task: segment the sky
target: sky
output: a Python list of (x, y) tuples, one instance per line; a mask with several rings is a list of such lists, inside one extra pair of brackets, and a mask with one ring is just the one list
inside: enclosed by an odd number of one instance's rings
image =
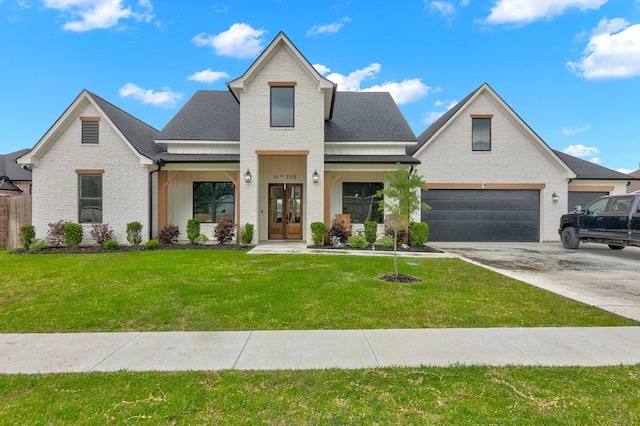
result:
[(486, 82), (550, 147), (615, 170), (628, 173), (640, 168), (640, 0), (339, 0), (335, 1), (279, 0), (243, 1), (213, 0), (0, 0), (0, 155), (34, 146), (84, 88), (93, 92), (160, 131), (197, 90), (226, 90), (225, 83), (241, 76), (273, 38), (282, 30), (313, 66), (343, 91), (389, 91), (417, 136), (457, 102)]

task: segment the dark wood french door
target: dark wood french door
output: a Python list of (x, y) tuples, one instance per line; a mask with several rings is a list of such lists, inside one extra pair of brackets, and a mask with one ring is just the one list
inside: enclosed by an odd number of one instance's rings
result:
[(268, 215), (269, 219), (268, 234), (268, 239), (302, 239), (302, 194), (303, 184), (269, 184), (269, 210)]

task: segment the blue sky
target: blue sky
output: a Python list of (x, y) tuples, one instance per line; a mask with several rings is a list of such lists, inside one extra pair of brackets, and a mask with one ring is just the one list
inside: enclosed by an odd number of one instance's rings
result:
[(343, 90), (390, 90), (417, 136), (450, 107), (486, 81), (550, 147), (626, 173), (640, 168), (640, 0), (480, 0), (314, 1), (290, 0), (238, 1), (212, 0), (0, 0), (0, 155), (33, 146), (85, 87), (160, 130), (197, 89), (226, 90), (225, 83), (241, 75), (278, 32), (283, 30), (313, 65)]

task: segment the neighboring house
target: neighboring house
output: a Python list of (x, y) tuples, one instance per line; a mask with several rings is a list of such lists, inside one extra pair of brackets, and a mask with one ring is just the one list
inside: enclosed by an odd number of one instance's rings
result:
[(0, 195), (11, 196), (26, 194), (31, 194), (32, 175), (31, 171), (23, 168), (17, 164), (16, 160), (23, 155), (29, 152), (29, 149), (22, 150), (0, 156)]
[(228, 83), (229, 91), (197, 91), (160, 133), (88, 91), (83, 91), (33, 149), (19, 160), (33, 169), (34, 222), (39, 238), (45, 235), (48, 222), (63, 220), (89, 224), (97, 222), (110, 223), (119, 241), (124, 242), (126, 222), (139, 221), (155, 235), (165, 224), (176, 224), (184, 232), (188, 218), (197, 217), (203, 222), (202, 231), (210, 237), (214, 224), (221, 219), (233, 219), (237, 225), (255, 224), (255, 241), (289, 239), (304, 240), (312, 244), (311, 223), (318, 221), (329, 225), (336, 215), (348, 210), (353, 227), (361, 226), (365, 220), (377, 221), (382, 232), (384, 216), (371, 196), (384, 186), (384, 174), (395, 169), (398, 163), (408, 166), (419, 163), (404, 151), (416, 143), (415, 136), (389, 93), (337, 92), (335, 84), (321, 76), (283, 33), (279, 33), (265, 50), (242, 76)]
[(630, 177), (631, 176), (637, 179), (637, 180), (631, 182), (629, 186), (627, 188), (627, 192), (630, 193), (640, 193), (640, 169), (630, 173)]
[(417, 145), (407, 151), (419, 161), (418, 170), (427, 183), (428, 191), (423, 191), (422, 198), (433, 208), (420, 217), (430, 225), (430, 240), (435, 241), (544, 241), (557, 240), (558, 219), (578, 197), (579, 192), (595, 198), (598, 193), (623, 193), (630, 177), (553, 150), (522, 120), (488, 84), (483, 84), (436, 121), (419, 136)]
[(16, 159), (29, 152), (29, 148), (0, 156), (0, 249), (10, 248), (16, 246), (19, 242), (18, 232), (21, 226), (31, 222), (31, 200), (29, 196), (31, 193), (31, 171), (28, 169), (24, 169), (16, 163)]

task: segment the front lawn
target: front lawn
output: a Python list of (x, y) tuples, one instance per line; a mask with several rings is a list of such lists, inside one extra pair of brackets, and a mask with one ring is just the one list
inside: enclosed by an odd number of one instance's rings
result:
[(123, 372), (107, 373), (0, 376), (0, 424), (13, 425), (71, 424), (86, 425), (104, 424), (193, 425), (533, 425), (631, 425), (640, 423), (640, 365), (592, 368), (471, 367), (346, 370), (247, 372), (239, 371), (160, 373), (156, 372), (138, 373)]
[(418, 277), (422, 282), (411, 284), (389, 283), (376, 278), (393, 271), (393, 258), (320, 255), (247, 255), (244, 251), (198, 250), (164, 250), (93, 254), (60, 254), (12, 255), (5, 251), (0, 253), (1, 276), (0, 295), (0, 332), (69, 332), (203, 330), (425, 328), (474, 327), (603, 326), (637, 325), (634, 321), (572, 301), (456, 259), (399, 259), (400, 272)]

